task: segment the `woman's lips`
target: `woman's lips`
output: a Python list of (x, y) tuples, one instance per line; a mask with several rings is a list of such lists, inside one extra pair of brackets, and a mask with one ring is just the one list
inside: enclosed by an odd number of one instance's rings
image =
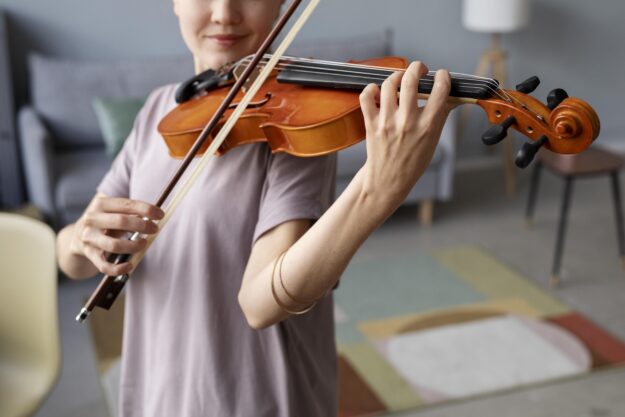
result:
[(207, 37), (219, 46), (224, 47), (230, 47), (234, 45), (239, 41), (245, 37), (245, 35), (220, 34), (218, 35), (214, 35)]

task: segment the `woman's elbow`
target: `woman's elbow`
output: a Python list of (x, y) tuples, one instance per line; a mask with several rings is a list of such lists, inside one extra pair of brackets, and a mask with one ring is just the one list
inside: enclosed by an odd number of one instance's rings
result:
[(258, 308), (253, 308), (249, 300), (245, 295), (243, 291), (240, 291), (238, 295), (238, 301), (241, 309), (249, 326), (255, 330), (261, 330), (269, 327), (277, 322), (271, 318), (266, 315), (260, 313)]

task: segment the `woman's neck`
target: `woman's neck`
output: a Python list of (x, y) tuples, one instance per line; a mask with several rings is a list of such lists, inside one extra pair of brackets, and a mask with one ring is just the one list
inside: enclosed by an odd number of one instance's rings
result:
[(194, 70), (196, 75), (197, 75), (209, 69), (207, 65), (203, 64), (197, 57), (194, 57)]

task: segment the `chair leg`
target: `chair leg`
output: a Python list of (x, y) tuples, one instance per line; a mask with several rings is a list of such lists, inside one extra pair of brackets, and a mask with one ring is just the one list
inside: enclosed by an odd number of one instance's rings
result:
[(623, 219), (621, 194), (619, 176), (618, 171), (611, 172), (611, 179), (615, 212), (617, 230), (618, 246), (621, 263), (621, 267), (625, 269), (625, 237)]
[(514, 159), (515, 150), (514, 149), (514, 137), (511, 135), (509, 135), (503, 145), (504, 159), (504, 164), (506, 184), (506, 192), (508, 197), (511, 198), (515, 197), (517, 193), (517, 170)]
[(422, 226), (428, 227), (432, 226), (433, 222), (433, 218), (434, 204), (433, 200), (425, 200), (420, 203), (419, 208), (419, 216), (420, 222)]
[(561, 205), (560, 216), (555, 251), (553, 263), (551, 280), (550, 284), (552, 288), (558, 286), (560, 282), (560, 272), (565, 236), (572, 191), (573, 181), (573, 177), (565, 177), (565, 184), (563, 197)]
[(542, 163), (537, 161), (533, 170), (531, 180), (530, 187), (526, 209), (526, 214), (525, 218), (527, 227), (531, 227), (533, 222), (534, 211), (535, 207), (542, 169)]

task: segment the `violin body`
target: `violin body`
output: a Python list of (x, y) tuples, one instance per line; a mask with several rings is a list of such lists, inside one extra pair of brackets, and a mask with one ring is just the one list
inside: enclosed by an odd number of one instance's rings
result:
[[(365, 135), (364, 119), (360, 109), (359, 96), (354, 90), (313, 88), (295, 84), (278, 82), (277, 74), (266, 81), (260, 91), (253, 100), (254, 105), (249, 106), (228, 136), (217, 154), (222, 154), (239, 145), (266, 141), (273, 152), (285, 152), (297, 156), (307, 157), (323, 155), (344, 149), (364, 139)], [(229, 92), (228, 86), (223, 86), (181, 104), (161, 121), (158, 128), (168, 147), (170, 155), (175, 158), (183, 158), (194, 143), (205, 125)], [(358, 62), (362, 64), (393, 69), (406, 69), (408, 64), (405, 59), (396, 57), (387, 57)], [(215, 135), (233, 110), (229, 109), (225, 114), (215, 131)], [(209, 138), (197, 154), (202, 154), (210, 144), (213, 138)], [(180, 129), (183, 124), (186, 128)]]

